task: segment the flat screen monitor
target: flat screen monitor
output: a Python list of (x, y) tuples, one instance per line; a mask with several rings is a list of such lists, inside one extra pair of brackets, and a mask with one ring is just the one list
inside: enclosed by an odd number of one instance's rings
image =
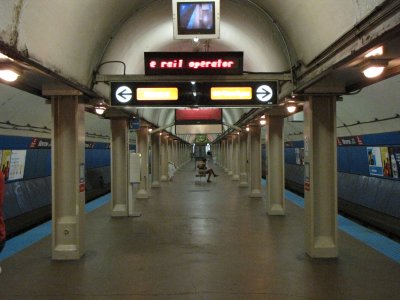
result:
[(174, 39), (192, 39), (196, 37), (200, 39), (215, 39), (219, 38), (220, 6), (219, 0), (172, 0), (173, 10), (173, 19)]

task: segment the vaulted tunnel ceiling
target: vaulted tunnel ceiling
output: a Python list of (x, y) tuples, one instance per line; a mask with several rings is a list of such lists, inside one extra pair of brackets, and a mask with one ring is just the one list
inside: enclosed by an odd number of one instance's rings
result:
[[(23, 56), (28, 63), (32, 62), (76, 85), (95, 92), (105, 97), (109, 97), (108, 87), (101, 83), (92, 86), (94, 72), (100, 63), (112, 60), (119, 60), (125, 62), (127, 74), (144, 74), (143, 51), (244, 51), (244, 70), (251, 72), (287, 72), (291, 65), (308, 66), (335, 42), (357, 26), (370, 14), (380, 10), (380, 6), (394, 1), (311, 0), (307, 1), (291, 0), (280, 1), (266, 0), (221, 0), (221, 36), (219, 40), (201, 41), (199, 46), (189, 41), (172, 40), (171, 1), (167, 0), (116, 0), (52, 1), (38, 0), (34, 1), (18, 0), (1, 2), (0, 7), (0, 50)], [(344, 101), (338, 103), (338, 123), (353, 124), (364, 119), (387, 118), (399, 112), (398, 86), (396, 77), (388, 80), (393, 92), (383, 89), (385, 106), (369, 99), (375, 92), (362, 93), (352, 96), (344, 96)], [(0, 105), (4, 108), (0, 112), (0, 122), (12, 121), (17, 124), (27, 122), (41, 126), (50, 126), (50, 112), (47, 105), (37, 106), (42, 100), (19, 93), (16, 101), (14, 96), (12, 102), (6, 96), (8, 89), (0, 85)], [(173, 120), (173, 110), (141, 109), (136, 112), (152, 123), (162, 127)], [(399, 127), (398, 118), (374, 124), (353, 126), (349, 133), (356, 134), (393, 130), (393, 125)], [(87, 132), (103, 135), (109, 135), (108, 121), (90, 114), (87, 118)], [(224, 110), (224, 122), (234, 124), (248, 109)], [(102, 74), (121, 74), (122, 69), (120, 64), (106, 64), (98, 71)], [(301, 123), (292, 123), (285, 128), (288, 138), (296, 137), (301, 130)], [(367, 90), (378, 89), (380, 85), (373, 85)], [(46, 75), (42, 82), (28, 83), (39, 85), (47, 80)], [(35, 110), (36, 119), (29, 114)], [(372, 101), (370, 106), (361, 105)], [(339, 134), (347, 134), (340, 129)]]

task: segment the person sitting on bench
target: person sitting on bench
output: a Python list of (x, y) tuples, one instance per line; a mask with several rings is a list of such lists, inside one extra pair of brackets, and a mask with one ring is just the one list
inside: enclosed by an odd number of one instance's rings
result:
[(204, 158), (197, 163), (197, 167), (199, 170), (199, 174), (208, 174), (207, 182), (211, 182), (210, 178), (212, 174), (214, 177), (218, 177), (218, 175), (210, 168), (208, 169), (206, 165), (206, 158)]

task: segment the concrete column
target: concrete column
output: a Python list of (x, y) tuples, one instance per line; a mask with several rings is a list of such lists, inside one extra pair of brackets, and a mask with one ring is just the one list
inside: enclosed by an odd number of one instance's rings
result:
[(167, 150), (168, 156), (167, 163), (171, 161), (172, 161), (173, 153), (173, 148), (172, 150), (173, 142), (172, 138), (168, 137), (167, 142)]
[(239, 135), (236, 134), (232, 136), (232, 180), (235, 181), (239, 181), (240, 177), (239, 176)]
[(228, 158), (228, 141), (229, 140), (225, 139), (223, 141), (224, 145), (223, 150), (222, 156), (223, 154), (223, 167), (226, 173), (227, 171), (228, 173), (228, 168), (227, 164)]
[(250, 139), (250, 174), (251, 178), (250, 185), (250, 197), (254, 198), (258, 198), (262, 196), (261, 191), (262, 191), (261, 182), (261, 128), (258, 123), (250, 124), (250, 133), (249, 131)]
[(160, 135), (157, 133), (155, 133), (151, 135), (152, 152), (152, 165), (151, 163), (152, 169), (152, 173), (151, 171), (152, 177), (152, 185), (150, 185), (154, 188), (156, 188), (160, 187), (160, 164), (161, 160), (160, 141)]
[(111, 172), (111, 217), (117, 217), (128, 216), (128, 200), (129, 180), (128, 175), (129, 153), (129, 142), (128, 119), (111, 119)]
[(233, 174), (232, 169), (232, 136), (228, 136), (227, 141), (227, 174), (231, 176)]
[(174, 138), (173, 143), (173, 162), (175, 165), (177, 169), (178, 167), (178, 140), (175, 140)]
[(283, 117), (269, 116), (267, 120), (266, 133), (266, 138), (267, 164), (268, 171), (267, 180), (267, 213), (270, 215), (285, 215), (285, 205), (284, 188), (285, 184), (284, 169), (284, 156), (283, 123)]
[(220, 156), (220, 160), (219, 160), (221, 168), (225, 170), (224, 160), (225, 158), (225, 140), (221, 140)]
[(161, 174), (160, 179), (163, 183), (164, 182), (168, 181), (168, 136), (164, 134), (160, 136), (161, 142), (161, 167)]
[(181, 168), (183, 164), (182, 157), (183, 159), (182, 147), (182, 143), (180, 142), (178, 142), (177, 160), (177, 168)]
[(148, 125), (142, 125), (139, 129), (137, 139), (138, 150), (137, 152), (141, 154), (141, 165), (140, 182), (136, 196), (137, 199), (145, 199), (149, 198), (149, 183), (148, 179), (149, 175), (148, 164), (148, 154), (149, 150), (148, 135)]
[(337, 230), (337, 165), (336, 142), (336, 97), (332, 96), (320, 96), (318, 97), (310, 97), (304, 106), (304, 153), (305, 157), (304, 174), (305, 217), (306, 231), (306, 252), (310, 257), (325, 258), (337, 257), (338, 253)]
[(239, 154), (239, 164), (240, 182), (239, 186), (242, 187), (247, 187), (249, 186), (248, 181), (247, 167), (248, 161), (247, 152), (247, 137), (248, 135), (246, 131), (242, 131), (240, 134), (240, 138), (239, 145), (240, 149)]
[(52, 259), (57, 260), (74, 260), (78, 259), (83, 255), (85, 250), (84, 230), (85, 210), (84, 212), (85, 198), (85, 158), (84, 154), (85, 140), (84, 117), (84, 104), (80, 104), (77, 96), (52, 96), (52, 121), (53, 125), (52, 136), (52, 251)]

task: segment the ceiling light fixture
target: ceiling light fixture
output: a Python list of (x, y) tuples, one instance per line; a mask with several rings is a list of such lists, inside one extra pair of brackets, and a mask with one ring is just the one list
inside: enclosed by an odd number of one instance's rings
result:
[(362, 71), (365, 77), (369, 78), (373, 78), (378, 76), (381, 75), (388, 64), (388, 61), (384, 59), (368, 59), (368, 60), (364, 62), (362, 67)]
[(370, 51), (364, 56), (366, 59), (365, 61), (361, 63), (362, 72), (366, 78), (374, 78), (382, 74), (385, 68), (388, 64), (388, 59), (378, 58), (383, 55), (383, 46), (380, 46)]
[(0, 52), (0, 60), (8, 60), (13, 61), (13, 59)]
[(105, 104), (104, 101), (100, 101), (94, 106), (96, 114), (101, 115), (103, 115), (107, 108), (106, 102)]
[(19, 76), (21, 75), (22, 71), (13, 64), (14, 63), (8, 62), (0, 62), (0, 79), (1, 79), (8, 82), (13, 82), (18, 79)]
[(266, 122), (265, 115), (262, 115), (260, 121), (260, 125), (262, 126), (266, 125)]
[(295, 104), (291, 104), (286, 107), (286, 108), (289, 113), (292, 113), (296, 111), (297, 107)]
[(383, 46), (381, 46), (379, 47), (374, 49), (368, 52), (365, 56), (365, 58), (372, 57), (380, 56), (383, 55)]

